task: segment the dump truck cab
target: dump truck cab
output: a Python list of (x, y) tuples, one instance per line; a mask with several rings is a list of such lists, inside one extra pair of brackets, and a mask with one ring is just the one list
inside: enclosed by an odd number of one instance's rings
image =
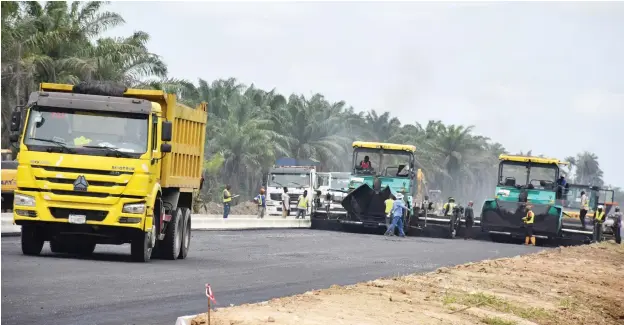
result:
[(413, 212), (413, 208), (416, 191), (416, 181), (417, 173), (414, 167), (416, 146), (409, 145), (386, 143), (354, 141), (352, 145), (353, 149), (351, 178), (349, 186), (351, 191), (342, 202), (347, 214), (343, 222), (362, 225), (369, 227), (386, 227), (386, 218), (384, 201), (394, 194), (400, 193), (404, 194), (409, 211), (406, 217), (410, 216)]
[(12, 114), (11, 131), (19, 131), (12, 140), (19, 143), (18, 179), (14, 205), (14, 222), (22, 227), (22, 251), (28, 255), (38, 255), (44, 242), (49, 241), (53, 252), (91, 254), (97, 244), (119, 244), (130, 243), (133, 261), (148, 262), (153, 254), (169, 259), (186, 258), (190, 243), (192, 193), (201, 187), (201, 173), (207, 117), (206, 107), (204, 103), (195, 109), (177, 103), (175, 95), (156, 90), (128, 89), (124, 87), (84, 83), (75, 86), (43, 83), (38, 91), (32, 93), (24, 110)]
[(536, 237), (545, 238), (557, 238), (561, 236), (562, 230), (562, 206), (557, 203), (560, 173), (559, 165), (568, 164), (557, 159), (526, 156), (500, 155), (499, 159), (498, 182), (495, 188), (495, 197), (485, 201), (482, 210), (481, 229), (493, 235), (508, 235), (514, 237), (524, 237), (524, 224), (522, 219), (526, 214), (526, 204), (531, 203), (535, 218), (533, 229)]
[(345, 216), (347, 212), (341, 204), (344, 197), (348, 194), (351, 177), (351, 172), (320, 172), (316, 174), (317, 179), (312, 207), (311, 219), (313, 227), (317, 227), (315, 221), (320, 220), (337, 219)]

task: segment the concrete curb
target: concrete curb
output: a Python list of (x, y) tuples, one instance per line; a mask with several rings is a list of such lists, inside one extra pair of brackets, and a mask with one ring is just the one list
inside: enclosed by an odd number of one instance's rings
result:
[(196, 317), (198, 315), (189, 315), (187, 316), (182, 316), (177, 318), (175, 325), (191, 325), (191, 323), (192, 319)]
[[(259, 219), (255, 216), (249, 215), (242, 215), (230, 216), (224, 220), (221, 215), (203, 215), (195, 214), (191, 218), (192, 229), (202, 231), (207, 230), (246, 230), (269, 229), (310, 228), (310, 219), (294, 219), (290, 218), (286, 219), (280, 217)], [(8, 236), (19, 236), (21, 231), (21, 227), (13, 224), (13, 215), (10, 213), (2, 213), (1, 233), (3, 237)]]

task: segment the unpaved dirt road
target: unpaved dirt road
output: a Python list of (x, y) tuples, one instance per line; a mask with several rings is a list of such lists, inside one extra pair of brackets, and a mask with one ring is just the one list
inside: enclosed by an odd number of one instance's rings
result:
[[(334, 286), (325, 290), (312, 291), (296, 296), (274, 299), (267, 302), (220, 309), (212, 313), (211, 325), (294, 324), (298, 325), (359, 324), (455, 324), (488, 324), (492, 325), (531, 324), (564, 324), (568, 325), (607, 324), (624, 324), (624, 247), (611, 242), (595, 245), (560, 248), (512, 258), (504, 258), (440, 269), (426, 274), (388, 278), (347, 286)], [(205, 315), (200, 315), (192, 321), (192, 325), (205, 324)]]

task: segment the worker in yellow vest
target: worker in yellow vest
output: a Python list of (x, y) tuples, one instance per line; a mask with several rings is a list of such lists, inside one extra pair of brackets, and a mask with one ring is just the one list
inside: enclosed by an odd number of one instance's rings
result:
[(224, 190), (223, 193), (223, 200), (224, 210), (223, 217), (224, 219), (228, 218), (228, 217), (230, 210), (230, 206), (232, 198), (232, 196), (230, 192), (231, 186), (228, 184)]
[(391, 194), (389, 198), (384, 201), (385, 205), (386, 223), (387, 226), (389, 226), (391, 222), (392, 218), (391, 213), (395, 198), (393, 194)]
[(297, 204), (297, 214), (295, 219), (299, 219), (301, 215), (301, 219), (305, 219), (305, 213), (306, 215), (308, 205), (307, 190), (304, 190), (303, 194), (299, 196)]
[(532, 205), (528, 204), (526, 207), (526, 216), (522, 218), (526, 230), (525, 245), (529, 245), (530, 244), (534, 246), (536, 242), (535, 237), (533, 233), (533, 227), (535, 216), (533, 211), (532, 210)]
[(594, 225), (593, 238), (593, 242), (598, 242), (602, 241), (602, 236), (603, 230), (602, 228), (605, 217), (605, 214), (604, 207), (600, 204), (594, 214)]

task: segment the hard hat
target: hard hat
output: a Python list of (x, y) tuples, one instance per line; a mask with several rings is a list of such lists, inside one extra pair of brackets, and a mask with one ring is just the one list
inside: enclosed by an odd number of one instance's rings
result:
[(469, 201), (468, 204), (470, 206), (474, 205), (473, 204), (473, 201)]
[(404, 196), (402, 195), (404, 194), (399, 193), (398, 192), (395, 196), (397, 200), (402, 200)]
[(265, 189), (263, 188), (261, 188), (260, 191), (261, 194), (264, 194), (265, 193)]
[(620, 207), (618, 206), (615, 207), (615, 212), (619, 212), (620, 211)]
[(604, 208), (603, 205), (599, 205), (598, 208), (599, 209), (603, 209)]

